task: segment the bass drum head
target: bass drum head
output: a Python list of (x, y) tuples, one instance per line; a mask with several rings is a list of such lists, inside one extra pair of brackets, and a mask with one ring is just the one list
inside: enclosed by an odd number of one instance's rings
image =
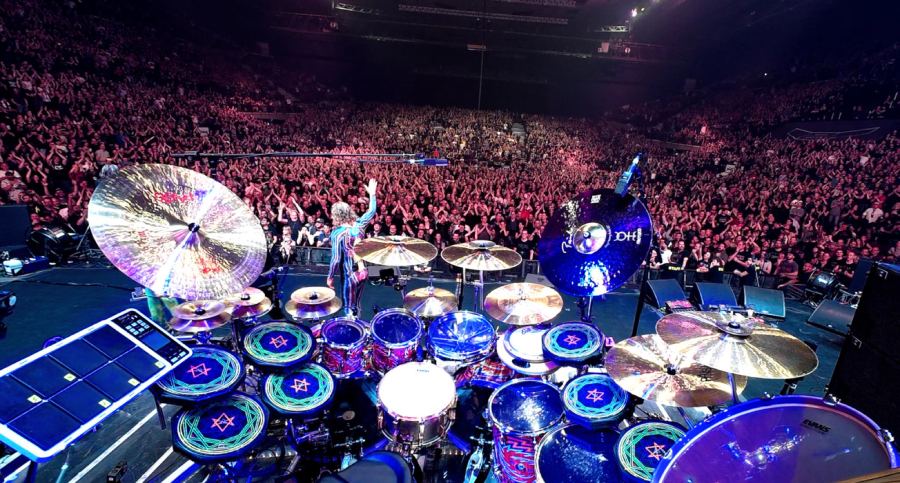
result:
[(535, 458), (535, 470), (538, 482), (547, 483), (571, 483), (616, 482), (622, 481), (622, 475), (616, 461), (615, 445), (620, 433), (613, 429), (590, 430), (576, 425), (570, 425), (556, 430), (545, 436), (537, 448)]
[(749, 481), (760, 482), (783, 481), (816, 483), (842, 480), (889, 469), (898, 465), (896, 450), (882, 442), (878, 426), (863, 414), (844, 404), (826, 405), (821, 398), (807, 396), (780, 396), (770, 399), (757, 399), (733, 406), (695, 427), (673, 447), (657, 468), (654, 481), (669, 482), (716, 482)]

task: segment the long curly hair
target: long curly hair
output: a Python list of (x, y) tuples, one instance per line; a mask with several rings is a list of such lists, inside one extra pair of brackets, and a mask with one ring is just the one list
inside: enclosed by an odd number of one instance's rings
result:
[(331, 214), (332, 222), (335, 227), (345, 224), (353, 223), (358, 217), (349, 204), (344, 202), (337, 202), (332, 205), (331, 210)]

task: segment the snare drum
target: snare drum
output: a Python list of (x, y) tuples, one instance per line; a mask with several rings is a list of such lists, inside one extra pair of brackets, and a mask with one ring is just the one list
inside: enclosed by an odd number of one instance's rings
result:
[(437, 364), (445, 369), (451, 374), (455, 374), (459, 368), (485, 359), (493, 353), (496, 341), (496, 331), (490, 321), (483, 315), (467, 311), (458, 311), (445, 314), (433, 320), (428, 329), (427, 347), (429, 352), (435, 359)]
[(604, 337), (600, 330), (592, 324), (581, 322), (567, 322), (555, 326), (545, 332), (542, 341), (544, 355), (548, 359), (561, 364), (576, 365), (584, 362), (601, 354), (603, 349)]
[(548, 360), (544, 356), (542, 340), (544, 335), (548, 330), (548, 326), (544, 325), (526, 326), (512, 328), (502, 335), (497, 345), (497, 354), (501, 361), (511, 369), (521, 374), (529, 376), (541, 376), (553, 373), (559, 366), (556, 362)]
[(394, 308), (381, 311), (373, 317), (371, 323), (373, 344), (371, 357), (373, 368), (382, 373), (400, 365), (417, 359), (418, 346), (423, 332), (423, 324), (412, 312), (401, 308)]
[(243, 349), (246, 356), (253, 361), (255, 365), (265, 368), (278, 369), (298, 365), (306, 362), (311, 359), (315, 350), (315, 340), (310, 330), (304, 326), (287, 322), (268, 322), (253, 327), (243, 338)]
[(616, 445), (616, 453), (619, 464), (623, 471), (623, 476), (632, 481), (638, 482), (651, 480), (657, 466), (662, 458), (677, 441), (684, 437), (685, 433), (681, 427), (669, 422), (661, 421), (645, 421), (632, 426), (622, 433)]
[(231, 393), (239, 386), (244, 377), (244, 366), (236, 355), (226, 350), (210, 346), (198, 346), (193, 348), (193, 354), (171, 372), (155, 384), (161, 400), (178, 404), (201, 402), (223, 396)]
[(296, 416), (315, 416), (330, 405), (335, 393), (335, 381), (331, 373), (318, 364), (309, 363), (303, 366), (283, 373), (266, 375), (262, 383), (263, 390), (262, 395), (264, 402), (281, 414)]
[(564, 410), (559, 390), (552, 384), (535, 379), (514, 379), (495, 390), (488, 401), (488, 409), (493, 431), (494, 471), (496, 477), (502, 483), (526, 483), (535, 481), (536, 475), (534, 466), (536, 448), (545, 434), (563, 420)]
[(726, 474), (729, 481), (767, 482), (784, 480), (787, 474), (792, 482), (818, 482), (843, 480), (898, 467), (898, 454), (877, 425), (865, 415), (847, 405), (826, 403), (821, 397), (791, 395), (747, 401), (715, 414), (692, 429), (672, 447), (671, 452), (662, 459), (654, 475), (654, 481), (665, 482), (702, 481), (722, 481)]
[(343, 379), (363, 374), (365, 370), (365, 350), (368, 340), (368, 332), (365, 325), (360, 321), (351, 317), (343, 317), (328, 320), (323, 324), (321, 332), (323, 340), (322, 355), (322, 363), (335, 377)]
[(394, 368), (385, 375), (378, 385), (379, 425), (384, 435), (396, 443), (413, 448), (427, 446), (441, 439), (449, 428), (454, 416), (453, 411), (457, 402), (455, 385), (452, 377), (434, 364), (427, 362), (410, 362)]
[(172, 419), (173, 447), (183, 453), (192, 460), (205, 463), (221, 462), (239, 458), (257, 446), (265, 438), (268, 421), (268, 413), (263, 404), (248, 395), (240, 393), (234, 393), (227, 398), (179, 411)]
[(537, 447), (535, 461), (536, 480), (540, 483), (587, 483), (618, 482), (622, 481), (622, 475), (615, 458), (615, 446), (620, 433), (610, 428), (592, 430), (576, 425), (570, 425), (556, 430), (545, 436)]
[(601, 373), (588, 373), (574, 378), (567, 383), (563, 390), (563, 401), (569, 421), (593, 429), (618, 425), (624, 416), (625, 410), (629, 401), (629, 394), (617, 384), (609, 375)]

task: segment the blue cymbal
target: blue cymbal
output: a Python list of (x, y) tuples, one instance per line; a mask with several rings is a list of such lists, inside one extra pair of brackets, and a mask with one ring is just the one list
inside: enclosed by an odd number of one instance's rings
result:
[(642, 202), (630, 195), (619, 196), (611, 188), (585, 192), (565, 203), (556, 210), (543, 231), (538, 247), (538, 255), (543, 273), (560, 291), (575, 296), (601, 295), (620, 287), (640, 267), (649, 250), (652, 236), (652, 223), (649, 213)]

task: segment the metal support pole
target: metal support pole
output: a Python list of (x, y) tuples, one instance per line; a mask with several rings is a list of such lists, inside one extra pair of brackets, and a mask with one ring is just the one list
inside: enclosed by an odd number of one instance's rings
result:
[(732, 396), (732, 400), (734, 404), (738, 404), (740, 402), (738, 398), (736, 383), (735, 379), (734, 374), (729, 372), (728, 374), (728, 378), (731, 389)]

